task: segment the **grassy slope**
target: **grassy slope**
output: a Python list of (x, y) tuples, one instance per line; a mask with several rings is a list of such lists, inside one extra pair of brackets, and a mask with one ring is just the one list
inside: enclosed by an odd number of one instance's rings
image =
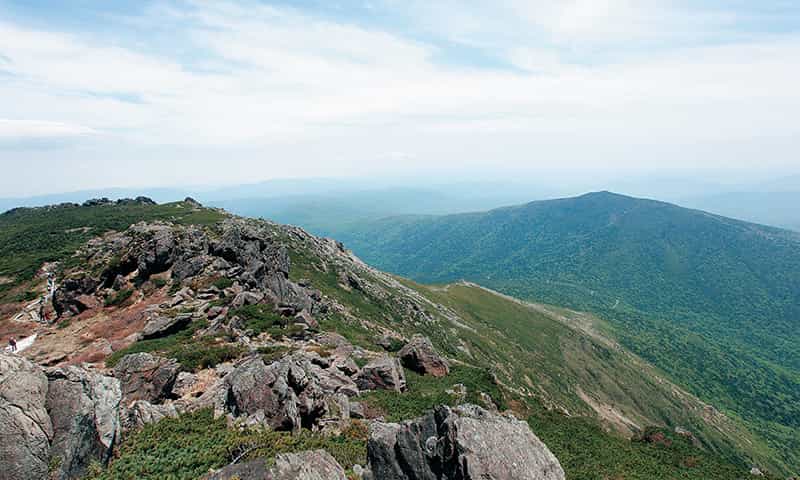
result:
[[(458, 401), (449, 391), (456, 382), (467, 385), (468, 399), (473, 401), (477, 389), (491, 394), (500, 405), (525, 403), (533, 423), (551, 447), (569, 458), (565, 466), (571, 478), (733, 478), (743, 473), (745, 451), (758, 458), (763, 446), (735, 421), (717, 420), (711, 425), (699, 419), (699, 403), (687, 396), (675, 395), (653, 368), (609, 342), (598, 330), (605, 328), (592, 318), (596, 337), (566, 326), (564, 322), (587, 324), (587, 316), (550, 307), (552, 313), (542, 313), (530, 307), (474, 286), (427, 287), (400, 279), (406, 286), (455, 311), (466, 324), (455, 328), (444, 318), (436, 330), (398, 322), (392, 311), (391, 298), (384, 303), (355, 291), (344, 291), (338, 284), (336, 271), (315, 268), (316, 260), (300, 248), (292, 251), (291, 278), (310, 279), (315, 287), (353, 309), (359, 318), (409, 335), (420, 332), (430, 336), (439, 349), (466, 366), (454, 368), (454, 376), (439, 380), (420, 377), (408, 372), (410, 391), (402, 395), (381, 393), (369, 395), (366, 401), (378, 405), (394, 420), (414, 417), (437, 403), (453, 403)], [(689, 450), (709, 466), (709, 471), (703, 474), (674, 460), (682, 455), (670, 449), (658, 453), (653, 450), (663, 448), (622, 439), (620, 435), (609, 433), (595, 419), (595, 413), (576, 395), (576, 386), (604, 404), (611, 405), (643, 426), (658, 425), (672, 428), (679, 425), (692, 430), (714, 453)], [(355, 322), (332, 317), (322, 321), (323, 328), (338, 331), (355, 343), (374, 348), (375, 333)], [(501, 397), (481, 371), (489, 371), (502, 381), (505, 394)], [(570, 418), (546, 410), (543, 405), (566, 406), (575, 417)], [(576, 318), (557, 320), (558, 315)], [(535, 397), (526, 396), (523, 391), (533, 392)], [(466, 347), (471, 353), (466, 355), (460, 347)]]
[(775, 463), (800, 467), (800, 351), (795, 347), (800, 341), (800, 237), (790, 232), (749, 224), (665, 204), (604, 193), (557, 201), (541, 202), (479, 214), (388, 219), (339, 236), (363, 258), (378, 267), (426, 282), (445, 282), (465, 278), (515, 296), (592, 311), (611, 323), (621, 343), (662, 369), (683, 386), (732, 415), (739, 415), (768, 442)]

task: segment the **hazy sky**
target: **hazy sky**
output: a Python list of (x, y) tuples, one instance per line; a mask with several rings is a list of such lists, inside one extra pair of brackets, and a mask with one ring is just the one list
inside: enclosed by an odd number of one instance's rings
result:
[(795, 0), (660, 1), (656, 0), (414, 0), (234, 2), (216, 1), (0, 0), (0, 187), (3, 197), (92, 187), (247, 182), (279, 177), (500, 172), (498, 176), (557, 171), (580, 175), (697, 169), (735, 173), (800, 170), (800, 3)]

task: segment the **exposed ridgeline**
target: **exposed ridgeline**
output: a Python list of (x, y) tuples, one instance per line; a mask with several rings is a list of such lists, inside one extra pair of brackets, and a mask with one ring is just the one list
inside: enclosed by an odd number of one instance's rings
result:
[(728, 412), (735, 412), (770, 442), (773, 456), (784, 464), (800, 466), (800, 302), (800, 235), (793, 232), (747, 223), (660, 202), (601, 192), (574, 198), (538, 202), (480, 213), (435, 217), (397, 217), (364, 225), (336, 234), (360, 256), (377, 267), (424, 282), (447, 282), (464, 278), (517, 297), (593, 311), (610, 322), (622, 343), (664, 370), (692, 392)]
[[(0, 331), (20, 337), (37, 332), (35, 343), (20, 355), (0, 355), (0, 424), (7, 426), (0, 452), (0, 478), (114, 479), (119, 478), (300, 479), (329, 478), (431, 479), (626, 478), (741, 478), (755, 465), (770, 468), (769, 459), (759, 457), (759, 442), (737, 423), (660, 377), (654, 369), (605, 336), (603, 324), (588, 315), (541, 305), (528, 305), (466, 283), (438, 288), (417, 285), (366, 266), (336, 241), (314, 237), (302, 229), (230, 216), (187, 201), (169, 205), (99, 205), (25, 211), (3, 219), (6, 227), (34, 238), (38, 229), (59, 238), (63, 230), (93, 234), (68, 253), (43, 240), (14, 246), (21, 259), (0, 258), (0, 265), (19, 267), (5, 292)], [(13, 320), (28, 291), (37, 297), (45, 288), (44, 271), (55, 271), (57, 285), (46, 324)]]

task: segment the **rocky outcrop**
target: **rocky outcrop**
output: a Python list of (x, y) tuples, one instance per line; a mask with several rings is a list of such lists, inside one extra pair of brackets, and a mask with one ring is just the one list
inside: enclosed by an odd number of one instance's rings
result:
[(119, 410), (122, 394), (118, 380), (76, 367), (68, 367), (48, 370), (49, 387), (46, 402), (46, 407), (52, 422), (53, 434), (50, 451), (51, 463), (59, 466), (52, 477), (59, 480), (80, 478), (85, 475), (88, 467), (93, 460), (103, 464), (107, 463), (120, 436)]
[(437, 353), (429, 339), (421, 335), (414, 335), (411, 341), (402, 348), (398, 353), (400, 359), (403, 366), (418, 373), (431, 375), (435, 377), (443, 377), (449, 374), (449, 363)]
[(138, 400), (128, 405), (122, 405), (120, 413), (120, 422), (124, 431), (134, 430), (148, 424), (157, 422), (165, 417), (176, 418), (180, 413), (174, 404), (155, 405), (143, 400)]
[(96, 280), (87, 276), (81, 276), (76, 278), (67, 278), (62, 281), (58, 289), (54, 292), (52, 301), (54, 309), (59, 316), (68, 315), (76, 315), (86, 310), (89, 302), (83, 297), (94, 292), (100, 283)]
[(347, 480), (345, 472), (341, 466), (330, 454), (323, 450), (318, 450), (289, 454), (277, 455), (274, 467), (269, 468), (265, 459), (260, 459), (242, 464), (232, 465), (206, 476), (203, 480)]
[(399, 360), (388, 355), (383, 355), (371, 361), (361, 369), (355, 382), (361, 390), (394, 390), (398, 392), (406, 391), (406, 381), (404, 372)]
[(275, 480), (345, 480), (347, 478), (343, 469), (339, 464), (329, 453), (324, 450), (317, 450), (315, 451), (309, 451), (296, 454), (286, 454), (277, 456), (273, 474)]
[[(314, 329), (315, 321), (313, 316), (328, 309), (319, 291), (290, 281), (288, 277), (290, 262), (287, 250), (264, 224), (246, 220), (230, 218), (217, 225), (213, 234), (199, 226), (181, 226), (165, 223), (139, 223), (120, 233), (111, 233), (89, 242), (81, 252), (88, 262), (84, 271), (72, 271), (56, 292), (54, 303), (59, 315), (80, 313), (88, 308), (85, 296), (103, 297), (111, 286), (130, 283), (140, 284), (155, 275), (169, 274), (174, 282), (184, 285), (197, 277), (223, 279), (231, 279), (238, 291), (232, 292), (233, 307), (256, 303), (270, 303), (286, 317), (298, 315), (298, 321)], [(168, 334), (184, 326), (187, 317), (156, 317), (143, 332), (143, 338), (152, 338)], [(174, 295), (172, 306), (187, 300), (179, 293)], [(205, 292), (206, 299), (215, 297), (219, 292)]]
[(334, 367), (325, 367), (312, 363), (310, 357), (304, 353), (298, 352), (267, 365), (258, 357), (248, 358), (240, 364), (220, 382), (220, 386), (212, 389), (201, 397), (198, 405), (204, 405), (206, 401), (217, 402), (214, 410), (245, 419), (247, 423), (257, 423), (264, 424), (275, 430), (295, 431), (301, 428), (322, 429), (328, 423), (349, 418), (348, 396), (358, 395), (358, 389), (353, 381)]
[(565, 475), (557, 459), (533, 433), (527, 424), (512, 417), (494, 414), (473, 405), (465, 405), (457, 408), (441, 407), (419, 419), (401, 424), (385, 423), (372, 424), (368, 444), (368, 468), (364, 478), (371, 480), (481, 480), (485, 479), (502, 480), (563, 480)]
[(2, 429), (2, 441), (0, 441), (0, 480), (14, 480), (27, 478), (42, 479), (46, 477), (48, 470), (50, 443), (53, 433), (51, 421), (45, 406), (48, 388), (47, 377), (39, 367), (21, 357), (0, 353), (0, 429)]
[(3, 429), (3, 440), (0, 444), (0, 479), (63, 480), (82, 478), (91, 462), (106, 464), (120, 436), (119, 410), (121, 397), (120, 383), (115, 379), (76, 367), (59, 368), (46, 371), (21, 357), (0, 354), (0, 423)]
[(162, 402), (170, 396), (181, 366), (177, 361), (160, 357), (147, 353), (137, 353), (124, 356), (115, 367), (114, 376), (120, 381), (123, 397), (126, 403), (138, 400), (144, 400), (154, 404)]

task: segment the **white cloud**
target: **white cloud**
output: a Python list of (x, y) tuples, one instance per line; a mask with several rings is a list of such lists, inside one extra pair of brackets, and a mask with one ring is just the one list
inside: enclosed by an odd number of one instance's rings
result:
[(0, 118), (0, 141), (5, 140), (34, 140), (45, 139), (78, 137), (99, 134), (96, 130), (84, 126), (78, 125), (55, 122), (6, 119)]
[[(404, 152), (407, 168), (425, 168), (433, 163), (459, 165), (495, 161), (501, 156), (522, 166), (544, 142), (568, 142), (570, 154), (562, 163), (580, 169), (598, 149), (634, 141), (657, 151), (668, 145), (779, 137), (786, 138), (800, 133), (794, 116), (800, 104), (795, 85), (800, 84), (800, 37), (762, 35), (704, 46), (690, 40), (717, 35), (737, 19), (729, 13), (683, 11), (654, 0), (572, 0), (559, 2), (505, 0), (496, 4), (442, 1), (407, 3), (408, 31), (428, 32), (413, 39), (394, 30), (330, 20), (297, 10), (246, 3), (194, 2), (153, 8), (143, 17), (125, 20), (137, 37), (148, 38), (148, 25), (175, 25), (174, 44), (161, 50), (145, 42), (129, 43), (122, 36), (98, 43), (97, 35), (40, 30), (0, 21), (0, 68), (8, 74), (0, 84), (0, 117), (18, 120), (0, 122), (0, 138), (71, 137), (93, 146), (81, 154), (106, 159), (115, 145), (167, 159), (179, 149), (198, 147), (226, 157), (226, 151), (247, 155), (239, 161), (267, 177), (279, 171), (301, 176), (303, 170), (324, 171), (333, 157), (349, 171), (390, 169), (396, 159), (384, 152)], [(487, 50), (520, 70), (458, 67), (438, 61), (447, 49), (466, 46)], [(640, 50), (615, 46), (625, 42), (675, 42), (669, 47)], [(452, 144), (472, 145), (465, 151), (452, 151)], [(594, 61), (575, 62), (586, 54)], [(547, 150), (559, 155), (555, 143)], [(473, 147), (477, 137), (486, 145)], [(95, 144), (101, 136), (110, 143)]]

